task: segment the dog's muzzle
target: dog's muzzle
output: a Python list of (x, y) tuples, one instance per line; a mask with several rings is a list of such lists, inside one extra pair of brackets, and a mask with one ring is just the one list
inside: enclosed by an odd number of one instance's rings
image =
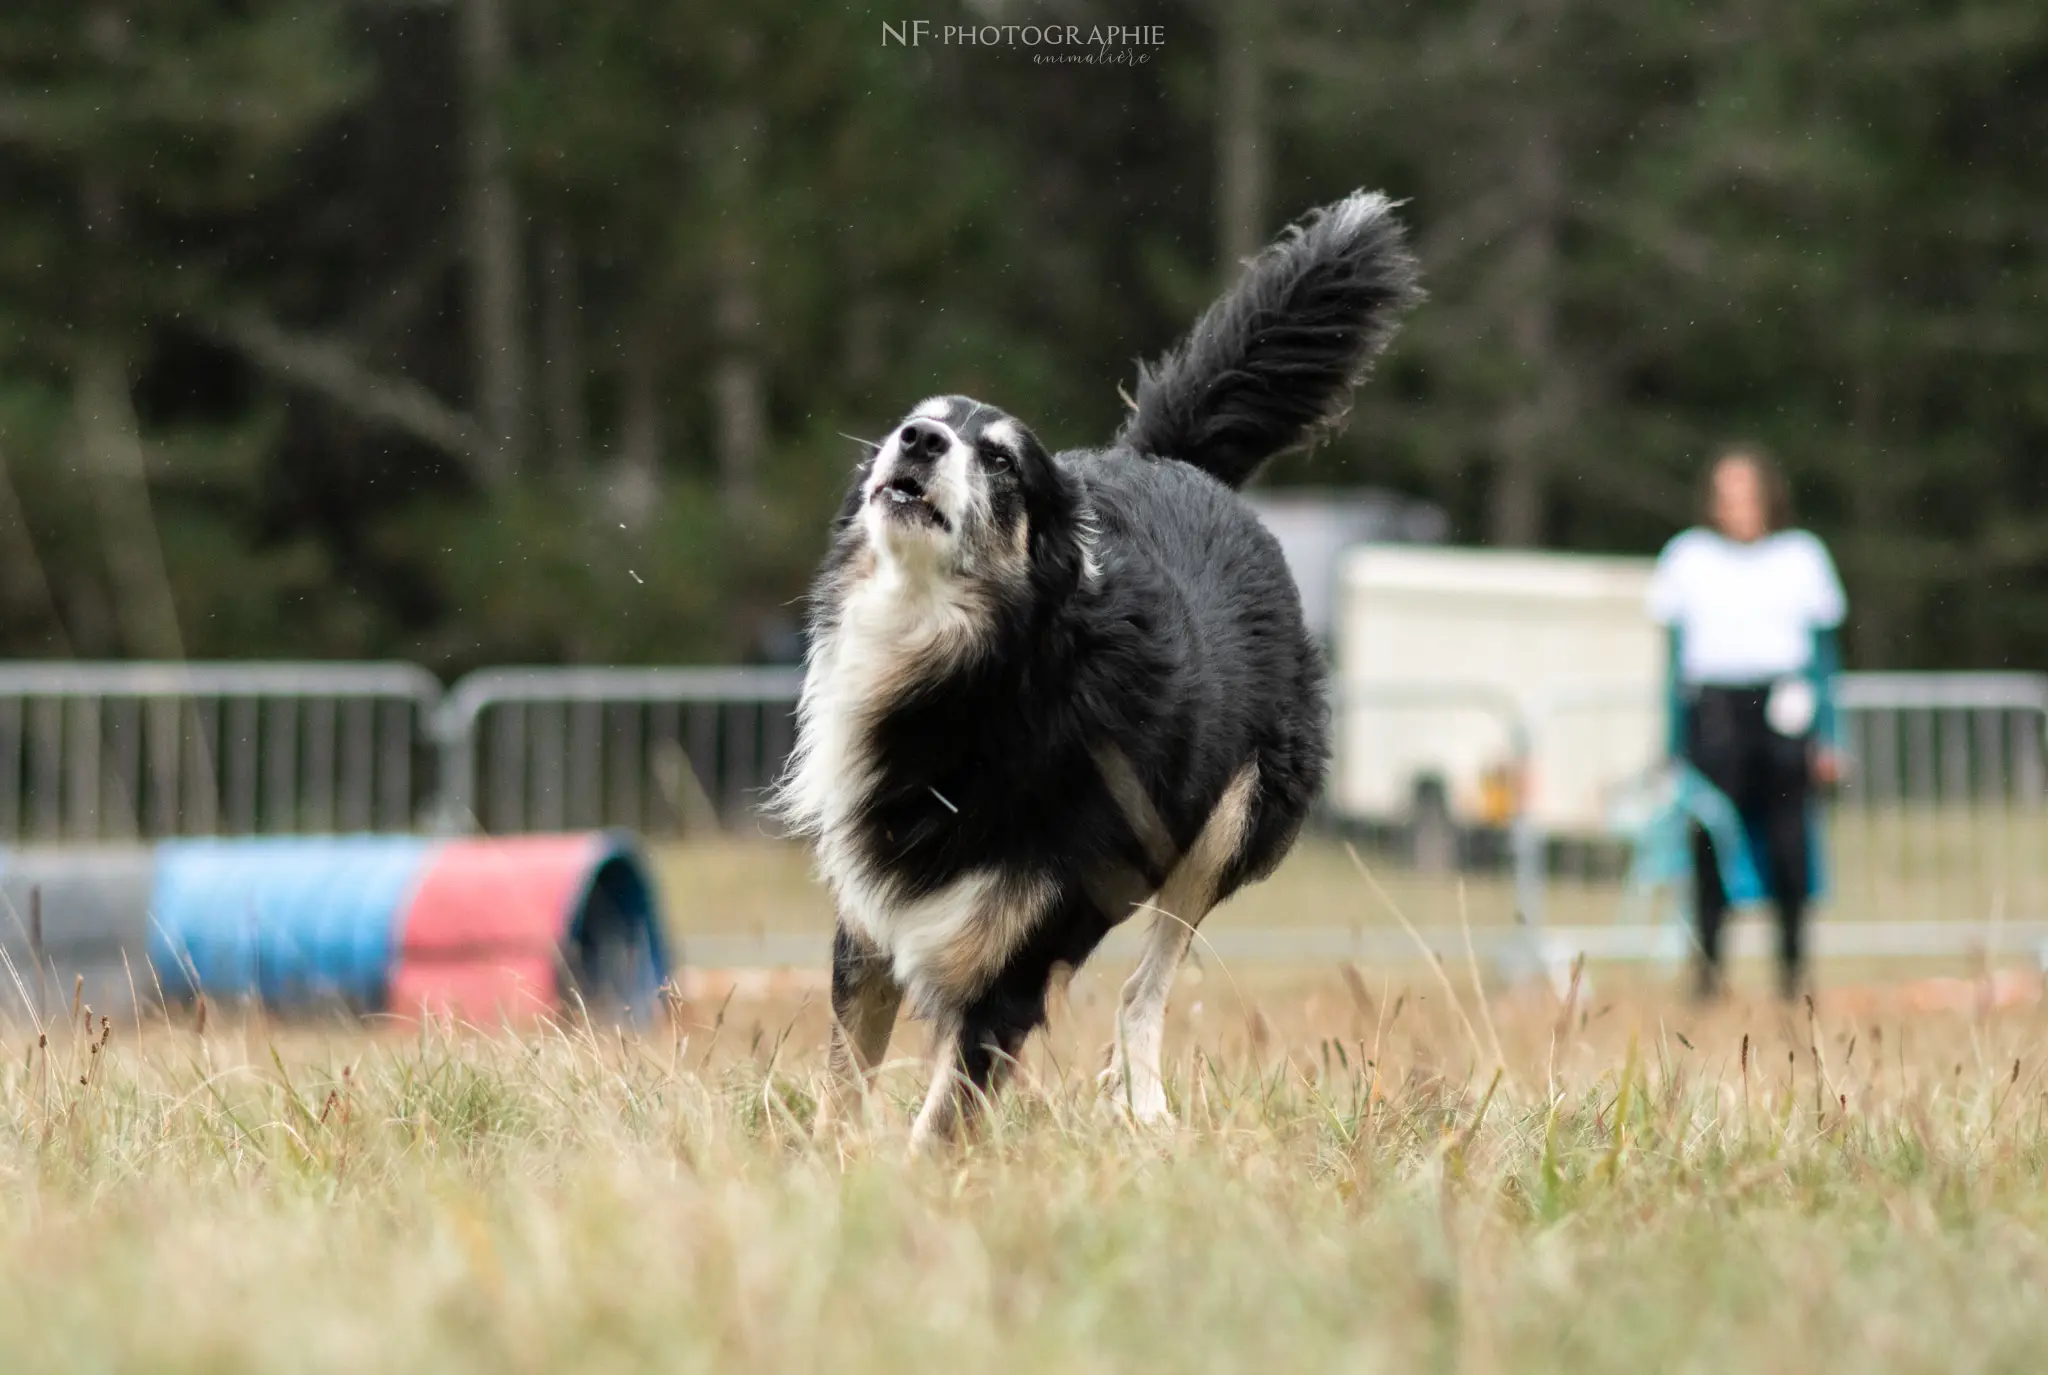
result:
[(952, 448), (952, 436), (940, 426), (919, 422), (907, 423), (896, 435), (896, 450), (888, 465), (887, 474), (870, 495), (870, 503), (881, 505), (884, 518), (950, 531), (951, 523), (932, 501), (929, 486), (938, 464)]
[(883, 506), (885, 517), (929, 525), (939, 529), (950, 529), (950, 523), (929, 499), (923, 482), (909, 474), (898, 474), (890, 478), (877, 488), (870, 500)]

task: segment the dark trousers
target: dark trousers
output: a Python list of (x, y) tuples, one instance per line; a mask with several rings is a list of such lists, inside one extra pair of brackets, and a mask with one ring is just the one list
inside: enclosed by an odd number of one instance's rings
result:
[[(1772, 729), (1764, 717), (1768, 688), (1706, 686), (1692, 691), (1687, 723), (1686, 755), (1690, 762), (1732, 802), (1750, 835), (1762, 839), (1761, 853), (1752, 855), (1774, 899), (1778, 918), (1781, 990), (1787, 998), (1798, 992), (1803, 974), (1803, 927), (1811, 878), (1807, 816), (1810, 781), (1810, 736), (1787, 737)], [(1695, 824), (1692, 834), (1696, 916), (1702, 959), (1700, 973), (1702, 993), (1718, 990), (1721, 974), (1721, 938), (1729, 903), (1712, 841), (1704, 829)]]

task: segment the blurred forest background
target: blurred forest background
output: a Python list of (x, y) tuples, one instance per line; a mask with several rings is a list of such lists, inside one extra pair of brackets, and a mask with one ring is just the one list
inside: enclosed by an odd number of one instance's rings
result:
[[(1849, 657), (1858, 667), (2048, 664), (2048, 7), (2035, 0), (1441, 0), (1413, 4), (1243, 0), (1119, 7), (1058, 1), (880, 9), (807, 0), (722, 5), (604, 0), (8, 0), (0, 38), (0, 654), (408, 657), (447, 672), (498, 661), (718, 660), (788, 655), (801, 591), (856, 447), (929, 392), (964, 390), (1003, 404), (1063, 447), (1109, 437), (1134, 360), (1170, 343), (1240, 258), (1302, 209), (1364, 184), (1407, 199), (1431, 291), (1338, 444), (1283, 466), (1273, 481), (1390, 486), (1442, 504), (1460, 541), (1650, 553), (1693, 513), (1696, 469), (1724, 438), (1761, 439), (1786, 462), (1808, 522), (1833, 543), (1855, 602)], [(1047, 66), (1022, 49), (884, 45), (884, 20), (1163, 24), (1142, 66)]]

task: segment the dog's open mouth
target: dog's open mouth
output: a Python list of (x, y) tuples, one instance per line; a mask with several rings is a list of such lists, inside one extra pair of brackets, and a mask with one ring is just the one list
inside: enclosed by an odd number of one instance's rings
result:
[(941, 530), (950, 530), (949, 522), (930, 500), (923, 484), (913, 477), (899, 474), (877, 488), (870, 500), (881, 505), (886, 518)]

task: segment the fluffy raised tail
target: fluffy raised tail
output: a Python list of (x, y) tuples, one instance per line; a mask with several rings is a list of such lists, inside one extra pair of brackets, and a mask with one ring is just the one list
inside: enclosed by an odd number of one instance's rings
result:
[(1270, 457), (1339, 429), (1349, 410), (1351, 392), (1395, 332), (1401, 312), (1421, 299), (1417, 264), (1386, 196), (1361, 191), (1310, 214), (1249, 262), (1237, 283), (1205, 312), (1187, 338), (1153, 365), (1140, 365), (1134, 412), (1119, 436), (1120, 442), (1151, 456), (1178, 459), (1203, 469), (1234, 488), (1245, 484)]

